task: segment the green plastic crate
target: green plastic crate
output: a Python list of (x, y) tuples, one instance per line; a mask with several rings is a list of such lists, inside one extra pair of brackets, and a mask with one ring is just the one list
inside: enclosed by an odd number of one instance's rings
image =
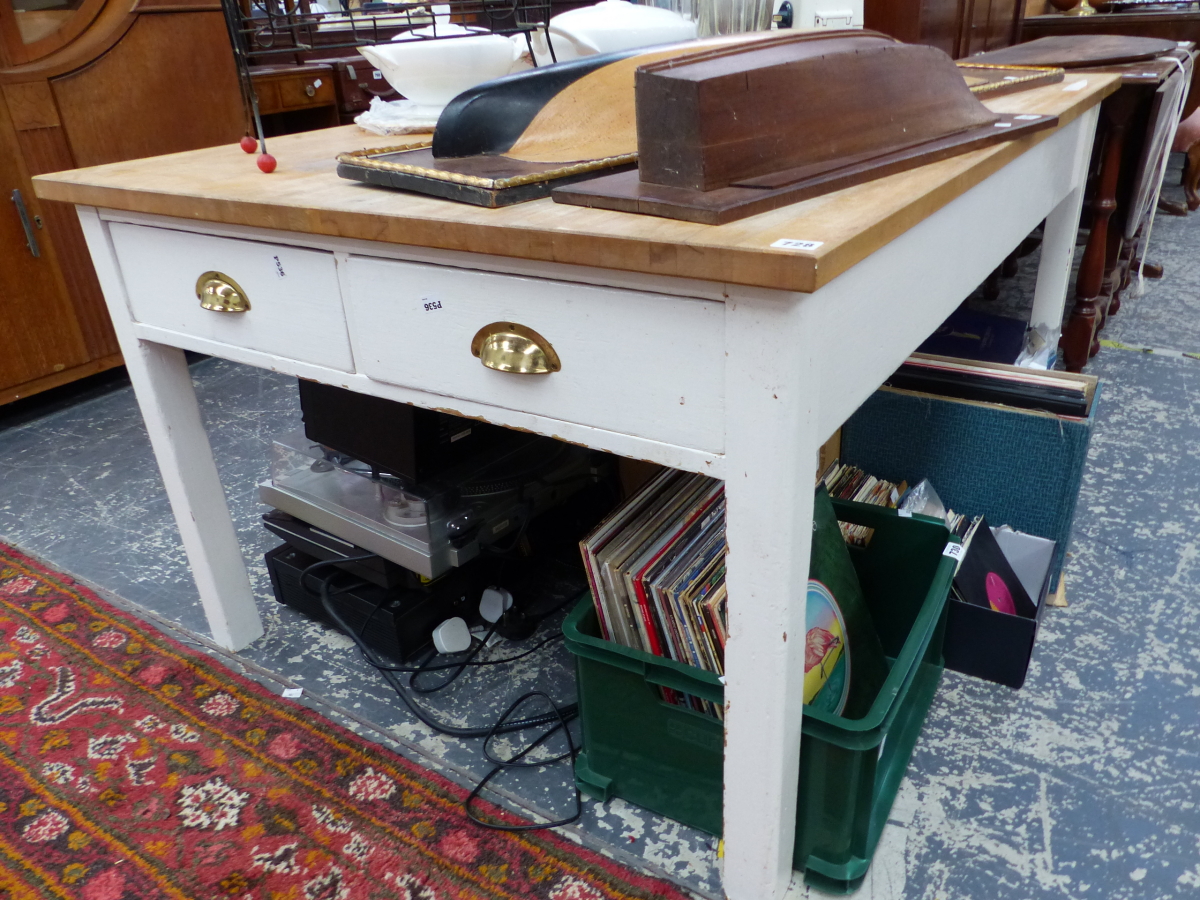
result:
[[(794, 865), (814, 887), (845, 894), (859, 887), (865, 875), (941, 677), (943, 631), (954, 562), (942, 554), (950, 535), (942, 522), (919, 517), (901, 518), (892, 510), (844, 501), (834, 501), (838, 519), (876, 529), (869, 548), (851, 548), (851, 554), (889, 663), (889, 674), (868, 715), (856, 721), (806, 709), (803, 720)], [(591, 595), (586, 595), (564, 622), (566, 644), (576, 658), (583, 749), (575, 764), (576, 783), (584, 793), (605, 801), (615, 796), (714, 835), (721, 834), (723, 726), (718, 720), (663, 702), (658, 688), (665, 685), (721, 704), (724, 692), (717, 675), (601, 639)]]

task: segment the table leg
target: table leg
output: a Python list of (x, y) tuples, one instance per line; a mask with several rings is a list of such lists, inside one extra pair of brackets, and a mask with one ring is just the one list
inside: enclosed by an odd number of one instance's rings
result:
[[(1094, 123), (1084, 123), (1077, 146), (1073, 169), (1074, 188), (1059, 202), (1046, 219), (1041, 247), (1041, 253), (1030, 321), (1031, 327), (1041, 328), (1048, 334), (1056, 334), (1062, 325), (1076, 242), (1094, 131)], [(1099, 113), (1094, 109), (1085, 114), (1094, 120)]]
[(1084, 188), (1080, 185), (1070, 192), (1050, 213), (1046, 220), (1030, 321), (1031, 328), (1041, 327), (1053, 335), (1061, 328), (1067, 290), (1072, 266)]
[(1106, 259), (1106, 275), (1102, 285), (1102, 314), (1099, 331), (1107, 325), (1109, 317), (1116, 314), (1121, 306), (1120, 293), (1126, 262), (1124, 258), (1125, 244), (1123, 232), (1110, 229)]
[(1183, 183), (1186, 200), (1187, 208), (1193, 211), (1200, 209), (1200, 141), (1187, 150), (1184, 172)]
[(214, 640), (229, 650), (241, 649), (264, 633), (250, 587), (246, 569), (200, 413), (184, 353), (178, 348), (139, 340), (134, 333), (122, 281), (106, 227), (94, 209), (79, 208), (79, 216), (89, 248), (178, 526)]
[(1080, 371), (1098, 347), (1098, 330), (1102, 313), (1100, 308), (1109, 252), (1108, 224), (1117, 206), (1116, 191), (1128, 126), (1139, 96), (1136, 92), (1122, 89), (1103, 102), (1101, 113), (1104, 131), (1101, 141), (1100, 168), (1091, 205), (1091, 229), (1076, 284), (1076, 302), (1061, 343), (1065, 364), (1070, 371)]
[(724, 779), (725, 891), (730, 900), (778, 900), (791, 879), (799, 764), (807, 576), (812, 524), (812, 507), (818, 444), (816, 399), (820, 382), (807, 336), (821, 332), (813, 321), (818, 305), (804, 299), (758, 301), (738, 298), (727, 303), (726, 419), (729, 636), (726, 652), (726, 741)]

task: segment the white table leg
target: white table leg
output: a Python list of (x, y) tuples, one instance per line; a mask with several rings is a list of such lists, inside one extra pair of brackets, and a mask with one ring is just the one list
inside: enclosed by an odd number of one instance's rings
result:
[(106, 228), (94, 209), (79, 208), (80, 220), (165, 485), (214, 640), (231, 651), (241, 649), (264, 633), (250, 587), (247, 573), (199, 409), (183, 351), (166, 345), (141, 341), (133, 334), (123, 284)]
[(805, 606), (818, 435), (816, 402), (819, 381), (807, 335), (817, 334), (814, 305), (807, 299), (776, 299), (731, 299), (727, 307), (726, 417), (729, 638), (726, 650), (726, 743), (724, 773), (724, 887), (729, 900), (778, 900), (791, 880), (801, 731)]
[(1080, 117), (1077, 142), (1074, 152), (1072, 188), (1047, 217), (1044, 232), (1030, 323), (1033, 328), (1041, 326), (1056, 340), (1061, 329), (1081, 212), (1085, 185), (1099, 110), (1098, 105)]

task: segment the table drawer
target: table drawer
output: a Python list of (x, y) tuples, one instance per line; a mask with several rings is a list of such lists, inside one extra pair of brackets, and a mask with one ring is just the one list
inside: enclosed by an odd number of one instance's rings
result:
[[(724, 440), (724, 303), (404, 262), (354, 257), (349, 260), (346, 303), (358, 371), (378, 380), (697, 449), (722, 452)], [(549, 374), (516, 374), (485, 367), (471, 348), (480, 330), (494, 323), (517, 323), (551, 344), (562, 366)]]
[[(134, 320), (184, 334), (351, 372), (353, 363), (340, 294), (333, 253), (251, 241), (224, 238), (115, 222), (110, 227)], [(203, 308), (197, 294), (197, 280), (206, 272), (219, 272), (240, 287), (250, 305), (247, 312), (222, 312)]]

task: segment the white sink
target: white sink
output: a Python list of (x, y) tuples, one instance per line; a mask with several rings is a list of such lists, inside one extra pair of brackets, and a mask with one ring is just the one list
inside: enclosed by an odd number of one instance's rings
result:
[(470, 31), (463, 26), (439, 22), (436, 27), (429, 27), (402, 34), (389, 43), (360, 47), (359, 52), (380, 71), (391, 86), (406, 98), (423, 106), (442, 107), (460, 93), (480, 83), (505, 75), (511, 70), (521, 48), (505, 36)]

